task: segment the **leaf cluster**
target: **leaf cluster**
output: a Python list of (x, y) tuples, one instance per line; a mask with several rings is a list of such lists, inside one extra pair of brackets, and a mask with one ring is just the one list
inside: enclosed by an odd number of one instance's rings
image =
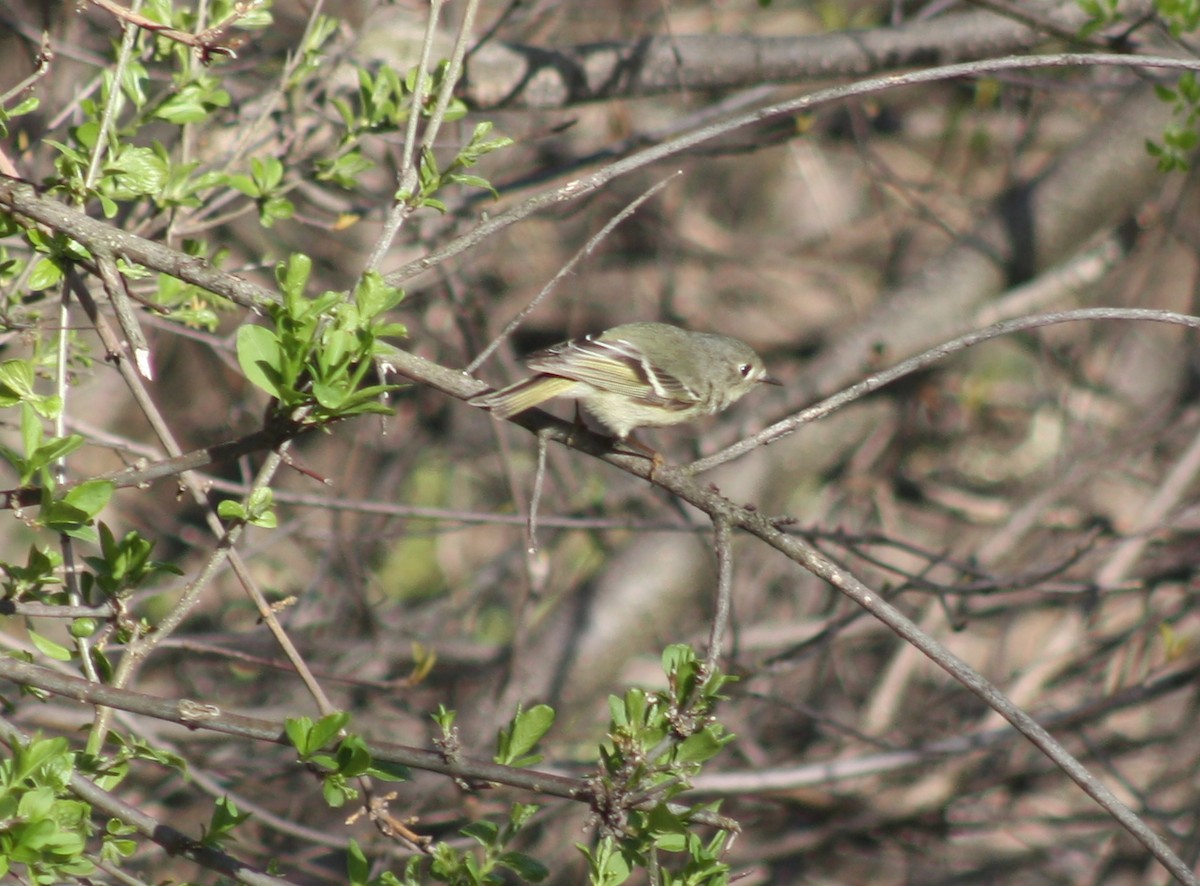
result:
[(343, 293), (328, 291), (312, 299), (304, 295), (312, 261), (304, 255), (295, 255), (278, 267), (276, 277), (283, 297), (281, 303), (269, 311), (273, 326), (243, 325), (237, 333), (238, 362), (249, 380), (274, 398), (278, 412), (290, 416), (302, 413), (306, 422), (319, 425), (361, 414), (390, 412), (378, 399), (397, 387), (393, 385), (364, 383), (377, 360), (386, 360), (390, 347), (382, 338), (406, 334), (404, 325), (390, 321), (386, 314), (403, 299), (403, 291), (385, 284), (377, 273), (365, 273), (348, 301)]

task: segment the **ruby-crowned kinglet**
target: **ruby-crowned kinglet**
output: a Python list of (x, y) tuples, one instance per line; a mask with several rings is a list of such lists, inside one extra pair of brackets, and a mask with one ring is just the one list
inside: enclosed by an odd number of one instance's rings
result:
[(780, 384), (769, 376), (761, 358), (745, 343), (723, 335), (692, 332), (659, 322), (639, 322), (616, 326), (600, 334), (568, 341), (531, 355), (524, 360), (535, 375), (502, 389), (478, 395), (467, 402), (488, 409), (503, 419), (540, 405), (553, 397), (575, 399), (609, 431), (624, 441), (635, 428), (671, 426), (724, 410), (759, 383)]

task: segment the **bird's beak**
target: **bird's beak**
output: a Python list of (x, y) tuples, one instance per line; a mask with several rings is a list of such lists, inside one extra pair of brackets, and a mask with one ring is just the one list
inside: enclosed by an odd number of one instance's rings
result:
[(759, 382), (776, 386), (782, 386), (783, 384), (780, 380), (768, 375), (763, 375), (759, 380)]

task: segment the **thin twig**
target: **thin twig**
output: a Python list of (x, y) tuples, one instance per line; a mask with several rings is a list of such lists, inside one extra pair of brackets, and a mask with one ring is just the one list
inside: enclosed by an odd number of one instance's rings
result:
[(530, 499), (527, 518), (527, 540), (526, 553), (527, 557), (534, 557), (538, 553), (537, 530), (538, 512), (543, 491), (546, 467), (546, 459), (548, 447), (548, 438), (540, 433), (537, 437), (537, 465), (535, 473), (533, 488)]
[(842, 407), (903, 377), (939, 361), (952, 354), (986, 341), (1013, 333), (1069, 322), (1104, 320), (1148, 321), (1177, 324), (1200, 329), (1200, 317), (1164, 310), (1099, 307), (1038, 314), (1005, 321), (965, 334), (898, 363), (840, 391), (836, 394), (716, 453), (688, 465), (687, 472), (694, 474), (702, 473), (739, 457), (763, 445), (767, 445), (793, 433), (805, 424), (824, 417)]
[(138, 322), (126, 289), (125, 282), (111, 256), (101, 255), (96, 260), (104, 289), (112, 305), (118, 324), (125, 336), (125, 341), (132, 356), (137, 369), (144, 378), (151, 380), (154, 376), (149, 346)]
[(188, 255), (159, 243), (124, 231), (51, 198), (41, 196), (30, 183), (0, 175), (0, 206), (16, 214), (41, 223), (78, 241), (94, 253), (106, 253), (172, 276), (230, 300), (241, 306), (260, 313), (267, 307), (279, 303), (280, 297), (276, 292), (229, 273), (217, 270), (204, 259)]
[(819, 90), (786, 102), (759, 108), (646, 149), (609, 165), (595, 172), (538, 195), (486, 220), (428, 255), (408, 263), (386, 277), (388, 283), (395, 286), (477, 245), (491, 236), (534, 213), (559, 203), (571, 201), (598, 189), (619, 177), (741, 128), (776, 117), (806, 111), (823, 104), (911, 85), (1024, 69), (1087, 66), (1151, 67), (1200, 71), (1200, 60), (1154, 56), (1134, 56), (1114, 54), (1058, 54), (982, 60), (864, 79), (853, 83)]
[(634, 213), (644, 203), (659, 192), (671, 181), (683, 173), (676, 171), (644, 192), (614, 216), (579, 250), (559, 270), (534, 298), (513, 317), (498, 336), (483, 349), (468, 365), (464, 371), (472, 375), (518, 327), (554, 290), (561, 281), (570, 274), (582, 259), (590, 255), (605, 238), (623, 221)]
[(713, 519), (714, 545), (718, 568), (718, 576), (715, 611), (713, 615), (705, 660), (706, 673), (710, 676), (715, 673), (721, 654), (724, 634), (728, 624), (732, 599), (733, 560), (730, 522), (722, 516), (718, 516)]
[(54, 53), (51, 46), (48, 33), (43, 32), (40, 49), (36, 57), (34, 70), (25, 78), (8, 90), (0, 95), (0, 106), (5, 106), (15, 97), (31, 87), (49, 72), (50, 63), (54, 58)]
[(136, 34), (136, 27), (190, 47), (203, 63), (208, 64), (214, 56), (236, 57), (236, 47), (232, 41), (227, 45), (220, 42), (235, 23), (259, 4), (255, 2), (235, 4), (229, 16), (223, 21), (196, 34), (176, 29), (140, 15), (141, 0), (135, 0), (131, 10), (109, 0), (88, 0), (95, 5), (132, 26), (126, 32)]
[[(731, 524), (750, 532), (821, 579), (825, 580), (914, 646), (1010, 722), (1138, 840), (1182, 883), (1200, 886), (1200, 882), (1171, 848), (1057, 741), (1046, 730), (961, 659), (957, 658), (848, 570), (830, 561), (804, 539), (786, 534), (766, 515), (736, 506), (695, 479), (696, 468), (659, 467), (652, 472), (645, 459), (620, 455), (589, 435), (534, 409), (513, 417), (512, 421), (535, 432), (553, 433), (555, 438), (652, 482), (715, 518), (722, 514)], [(960, 338), (900, 365), (844, 392), (845, 403), (949, 353), (1002, 334), (1076, 320), (1135, 320), (1174, 323), (1200, 329), (1200, 317), (1155, 310), (1102, 308), (1060, 312), (1005, 322)], [(411, 354), (400, 353), (392, 360), (399, 373), (456, 396), (471, 396), (479, 387), (473, 380)], [(763, 432), (772, 435), (791, 432), (802, 423), (841, 405), (837, 397)]]
[[(792, 766), (774, 766), (739, 772), (703, 773), (692, 780), (693, 792), (699, 795), (751, 795), (766, 792), (783, 792), (919, 767), (927, 767), (937, 759), (991, 749), (1011, 743), (1018, 736), (1008, 725), (989, 729), (976, 729), (969, 733), (909, 748), (898, 748), (841, 760), (829, 760)], [(1148, 700), (1191, 688), (1200, 674), (1200, 664), (1194, 664), (1159, 676), (1149, 682), (1129, 687), (1116, 694), (1085, 702), (1075, 709), (1048, 713), (1040, 720), (1048, 728), (1068, 728), (1095, 722), (1118, 711), (1145, 704)], [(771, 699), (771, 704), (778, 704), (778, 699)]]
[[(0, 678), (89, 704), (111, 707), (202, 730), (291, 747), (284, 723), (232, 713), (215, 706), (203, 705), (187, 700), (166, 699), (91, 682), (18, 659), (0, 655)], [(373, 760), (400, 764), (465, 780), (503, 784), (545, 796), (552, 796), (575, 801), (591, 802), (592, 792), (586, 779), (570, 777), (557, 772), (505, 766), (485, 759), (424, 749), (385, 741), (367, 740), (363, 744)], [(703, 811), (695, 814), (689, 812), (692, 821), (722, 827), (729, 822), (724, 817)], [(682, 811), (681, 807), (671, 805), (672, 810)]]
[(421, 118), (424, 103), (423, 84), (433, 40), (433, 31), (445, 0), (431, 0), (426, 32), (417, 80), (417, 87), (412, 98), (409, 125), (406, 135), (404, 159), (400, 177), (399, 192), (401, 196), (389, 217), (368, 260), (367, 269), (374, 269), (379, 267), (403, 223), (415, 208), (412, 198), (416, 195), (422, 153), (433, 151), (458, 79), (461, 74), (463, 61), (480, 0), (468, 0), (436, 102), (418, 146), (415, 141), (416, 123)]
[[(121, 821), (136, 828), (138, 832), (161, 846), (170, 856), (180, 856), (249, 886), (288, 886), (292, 881), (270, 875), (179, 831), (122, 800), (79, 773), (73, 773), (67, 785), (71, 792), (107, 816)], [(6, 719), (0, 718), (0, 739), (10, 746), (18, 743), (27, 744), (30, 739)]]

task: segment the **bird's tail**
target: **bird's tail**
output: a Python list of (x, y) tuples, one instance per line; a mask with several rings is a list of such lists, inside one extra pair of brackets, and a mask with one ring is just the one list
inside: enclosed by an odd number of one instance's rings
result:
[(565, 393), (577, 384), (575, 380), (545, 375), (538, 375), (515, 383), (498, 391), (491, 391), (476, 396), (467, 401), (470, 405), (486, 408), (499, 418), (505, 419), (531, 408), (537, 407), (547, 400)]

